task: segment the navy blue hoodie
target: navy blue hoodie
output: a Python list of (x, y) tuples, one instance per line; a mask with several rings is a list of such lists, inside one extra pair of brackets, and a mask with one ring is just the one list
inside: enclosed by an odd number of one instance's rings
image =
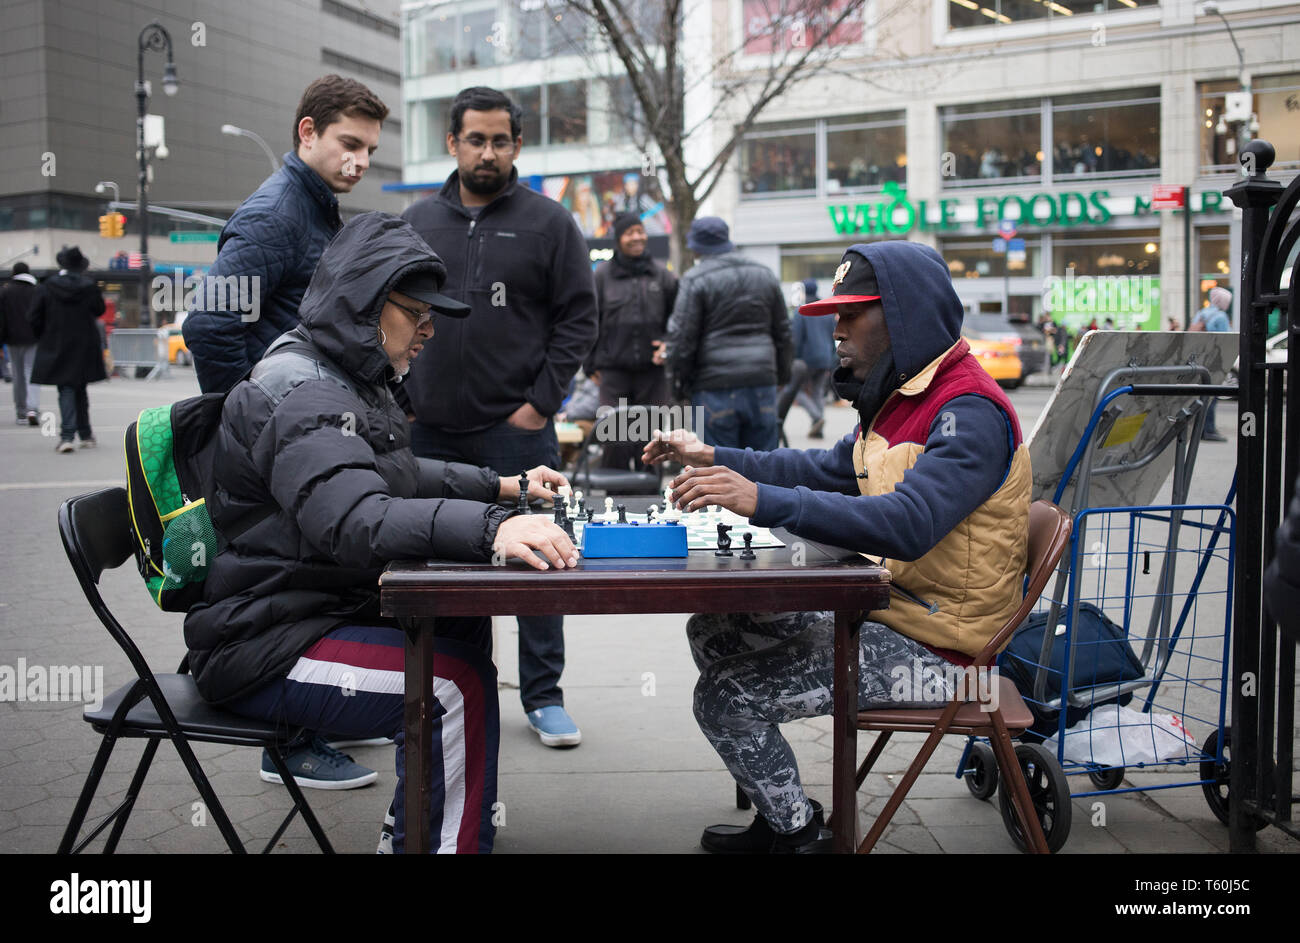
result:
[[(830, 449), (801, 450), (785, 449), (768, 452), (717, 447), (714, 464), (732, 468), (759, 485), (757, 507), (751, 521), (757, 526), (782, 527), (801, 537), (855, 551), (909, 561), (920, 558), (1000, 487), (1011, 465), (1013, 434), (1009, 419), (995, 402), (976, 394), (955, 397), (931, 427), (923, 452), (892, 493), (870, 497), (860, 494), (851, 456), (859, 428), (868, 427), (885, 401), (864, 391), (858, 398), (859, 426)], [(959, 339), (964, 314), (945, 263), (935, 250), (913, 242), (889, 241), (849, 247), (869, 261), (879, 282), (895, 372), (885, 382), (885, 389), (892, 392), (953, 346)], [(834, 377), (841, 389), (853, 379), (842, 366)]]

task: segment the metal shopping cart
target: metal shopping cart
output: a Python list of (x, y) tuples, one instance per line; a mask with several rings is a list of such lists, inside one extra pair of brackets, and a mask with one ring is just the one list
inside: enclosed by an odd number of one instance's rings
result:
[[(1234, 556), (1233, 480), (1223, 504), (1190, 504), (1187, 500), (1209, 397), (1221, 391), (1211, 383), (1221, 372), (1221, 352), (1201, 348), (1198, 356), (1148, 364), (1130, 356), (1126, 365), (1095, 373), (1088, 387), (1096, 390), (1091, 412), (1055, 483), (1051, 498), (1073, 516), (1074, 534), (1054, 587), (1002, 656), (998, 667), (1015, 681), (1037, 721), (1021, 740), (1045, 743), (1027, 777), (1050, 850), (1059, 850), (1069, 836), (1071, 798), (1200, 785), (1214, 814), (1227, 824), (1228, 744), (1225, 721)], [(976, 798), (990, 798), (999, 786), (996, 765), (987, 742), (970, 739), (956, 770)], [(1123, 786), (1128, 771), (1194, 766), (1195, 775), (1185, 781)], [(1172, 471), (1172, 495), (1168, 504), (1149, 503)], [(1093, 789), (1070, 794), (1069, 776), (1088, 775)], [(1085, 401), (1077, 396), (1070, 405), (1078, 416)], [(1041, 487), (1039, 457), (1035, 455), (1035, 482)], [(1010, 834), (1008, 800), (1000, 798)], [(1035, 434), (1052, 411), (1050, 402)], [(1042, 461), (1050, 475), (1052, 459)]]

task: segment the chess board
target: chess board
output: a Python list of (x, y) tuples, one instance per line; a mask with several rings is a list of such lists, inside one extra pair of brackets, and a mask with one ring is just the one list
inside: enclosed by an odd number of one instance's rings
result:
[[(782, 547), (786, 544), (766, 528), (750, 525), (748, 519), (725, 509), (721, 509), (717, 515), (682, 513), (681, 522), (688, 530), (688, 550), (717, 550), (717, 523), (729, 524), (733, 527), (729, 533), (732, 543), (731, 548), (734, 554), (745, 548), (743, 534), (747, 531), (753, 533), (752, 548), (757, 549)], [(575, 544), (581, 547), (583, 523), (574, 521)], [(647, 523), (647, 514), (627, 513), (628, 522)], [(596, 515), (596, 520), (605, 520), (603, 510)]]

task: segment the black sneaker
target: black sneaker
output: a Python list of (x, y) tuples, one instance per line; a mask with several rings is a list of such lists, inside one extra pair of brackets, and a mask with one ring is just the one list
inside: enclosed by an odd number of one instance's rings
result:
[(706, 828), (701, 839), (701, 848), (716, 854), (812, 853), (799, 850), (803, 845), (825, 839), (827, 843), (825, 851), (829, 851), (829, 831), (824, 828), (824, 814), (822, 806), (816, 800), (808, 799), (813, 809), (813, 821), (793, 835), (780, 835), (775, 832), (761, 814), (757, 814), (750, 826), (717, 825)]

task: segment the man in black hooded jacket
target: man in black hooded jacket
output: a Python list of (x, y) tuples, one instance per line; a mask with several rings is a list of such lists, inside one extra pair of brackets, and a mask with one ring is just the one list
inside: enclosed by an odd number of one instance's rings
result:
[[(235, 538), (211, 563), (203, 601), (186, 615), (185, 636), (196, 686), (205, 698), (247, 716), (355, 737), (394, 736), (397, 746), (394, 851), (404, 845), (403, 635), (395, 623), (379, 614), (377, 579), (391, 560), (433, 558), (487, 561), (496, 550), (540, 567), (573, 565), (577, 554), (561, 530), (541, 515), (517, 517), (494, 501), (517, 497), (518, 482), (486, 469), (414, 458), (407, 423), (390, 390), (432, 334), (431, 311), (464, 318), (469, 309), (439, 294), (446, 268), (408, 224), (388, 214), (368, 213), (351, 220), (325, 251), (300, 306), (300, 325), (273, 343), (247, 380), (236, 385), (225, 401), (207, 504), (218, 531), (259, 511), (270, 515)], [(444, 776), (435, 786), (430, 847), (446, 851), (491, 850), (497, 732), (495, 678), (487, 618), (439, 620), (435, 691), (444, 711), (436, 718), (433, 749), (442, 749)], [(539, 467), (528, 473), (539, 496), (542, 482), (565, 483), (562, 475)]]

